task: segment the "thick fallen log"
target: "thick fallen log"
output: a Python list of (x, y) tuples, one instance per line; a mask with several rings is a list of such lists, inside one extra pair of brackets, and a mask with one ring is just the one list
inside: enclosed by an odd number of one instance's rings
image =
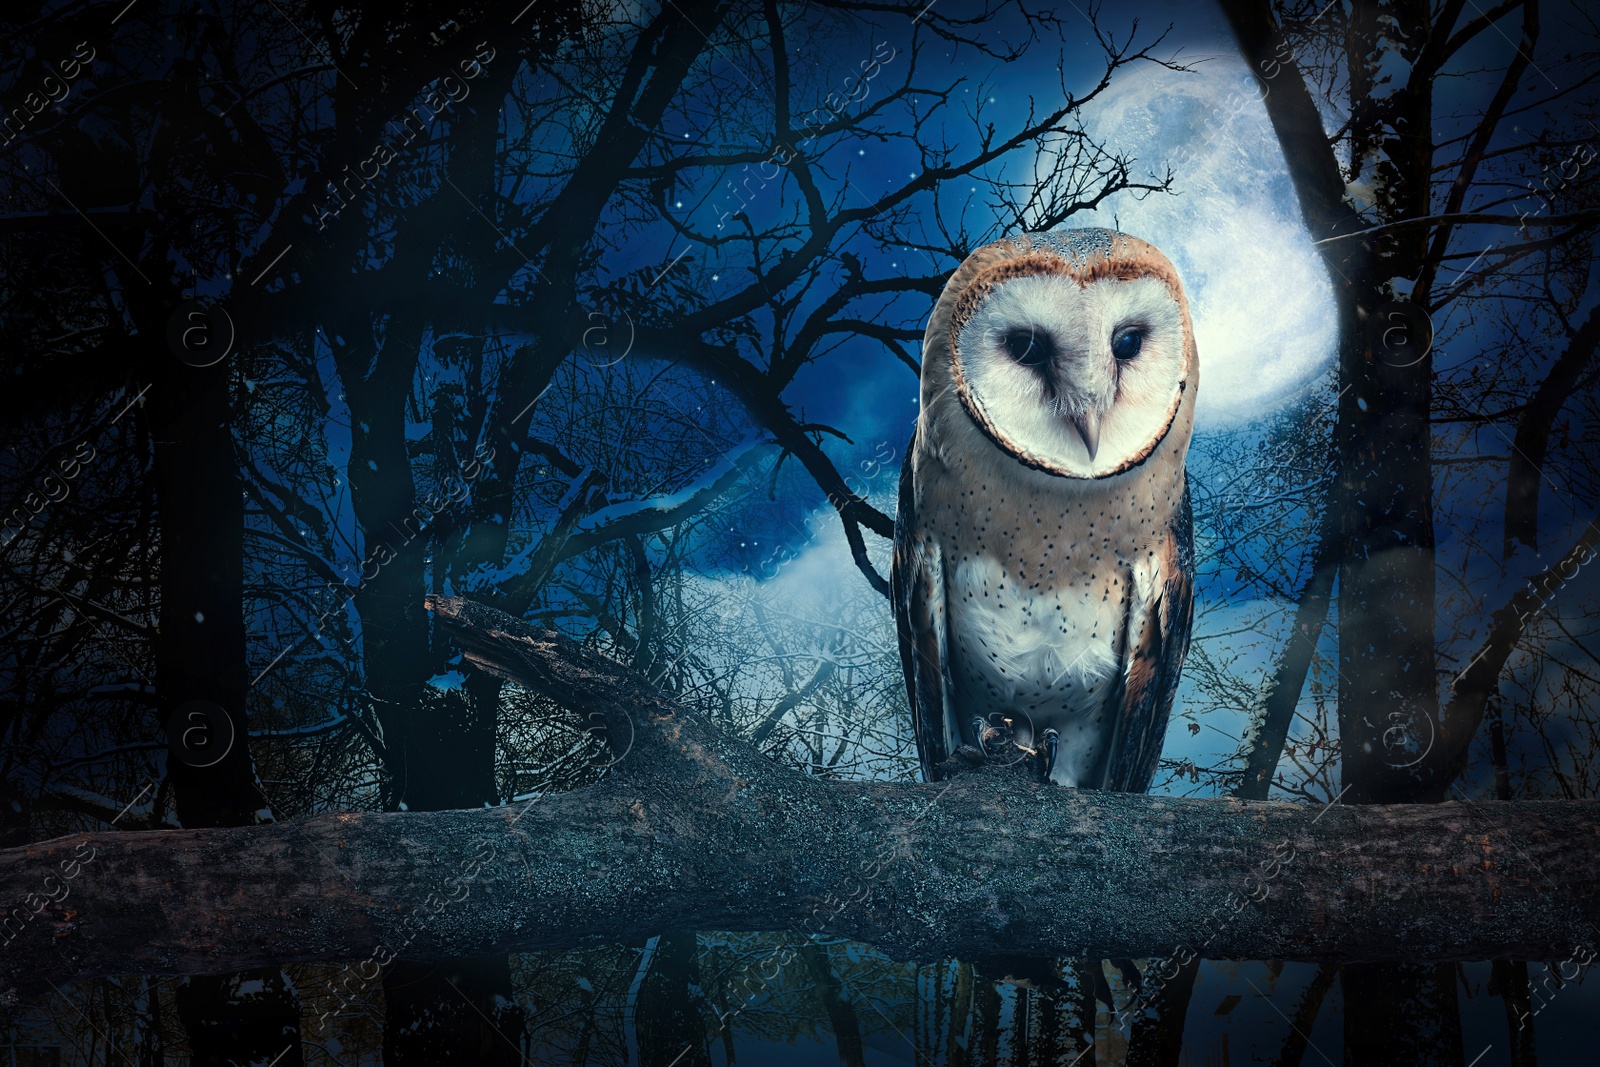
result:
[(670, 929), (822, 931), (871, 943), (899, 958), (1095, 955), (1104, 958), (1182, 956), (1333, 961), (1373, 960), (1566, 959), (1585, 951), (1600, 888), (1600, 801), (1354, 807), (1128, 795), (1051, 788), (987, 767), (944, 783), (828, 783), (785, 769), (655, 693), (627, 670), (564, 639), (469, 602), (437, 597), (432, 604), (477, 665), (552, 696), (604, 731), (619, 758), (600, 783), (514, 807), (435, 813), (348, 813), (259, 827), (76, 835), (0, 852), (0, 901), (12, 902), (0, 941), (0, 987), (23, 995), (91, 974), (213, 974), (286, 961), (364, 960), (373, 972), (391, 957), (432, 960), (640, 939)]

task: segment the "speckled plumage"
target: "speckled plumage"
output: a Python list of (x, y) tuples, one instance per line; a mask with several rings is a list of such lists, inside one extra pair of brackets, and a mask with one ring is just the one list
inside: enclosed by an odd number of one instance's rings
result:
[[(1005, 239), (974, 252), (950, 278), (927, 327), (922, 364), (921, 414), (903, 469), (892, 582), (905, 672), (925, 776), (933, 780), (956, 747), (978, 743), (972, 719), (1009, 720), (1022, 752), (1035, 747), (1048, 728), (1060, 735), (1051, 779), (1061, 784), (1143, 792), (1153, 776), (1189, 635), (1192, 610), (1192, 540), (1184, 462), (1192, 427), (1198, 368), (1187, 305), (1173, 267), (1152, 245), (1110, 230), (1078, 230)], [(996, 355), (965, 351), (988, 345), (1018, 307), (1029, 308), (1027, 331), (1050, 332), (1060, 351), (1035, 394)], [(1115, 379), (1102, 390), (1114, 454), (1052, 428), (1084, 404), (1069, 377), (1094, 371)], [(1126, 305), (1151, 323), (1151, 369), (1120, 359), (1106, 372), (1099, 334)], [(1154, 278), (1176, 311), (1161, 307), (1147, 280)], [(1172, 331), (1167, 350), (1157, 347), (1162, 328)], [(1136, 372), (1149, 377), (1132, 395)]]

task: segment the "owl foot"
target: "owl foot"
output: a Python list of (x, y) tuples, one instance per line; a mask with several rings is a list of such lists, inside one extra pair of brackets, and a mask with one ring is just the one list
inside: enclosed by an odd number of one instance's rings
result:
[(1045, 729), (1041, 736), (1040, 752), (1042, 757), (1040, 763), (1042, 770), (1042, 777), (1046, 782), (1050, 780), (1059, 749), (1059, 733), (1054, 727)]

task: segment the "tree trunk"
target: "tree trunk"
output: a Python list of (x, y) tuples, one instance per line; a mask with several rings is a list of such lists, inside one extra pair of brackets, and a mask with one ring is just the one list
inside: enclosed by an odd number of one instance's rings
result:
[[(1421, 1067), (1425, 1065), (1462, 1065), (1464, 1061), (1456, 984), (1458, 971), (1455, 964), (1364, 962), (1344, 965), (1340, 977), (1346, 1006), (1345, 1029), (1345, 1063), (1353, 1065), (1393, 1065), (1397, 1067)], [(1367, 1015), (1359, 1020), (1351, 1019), (1352, 1004)]]
[(521, 1053), (522, 1013), (511, 997), (512, 990), (507, 958), (503, 954), (479, 958), (434, 962), (397, 961), (384, 974), (385, 1025), (383, 1037), (384, 1063), (393, 1067), (434, 1067), (441, 1064), (463, 1063), (491, 1067), (511, 1067), (525, 1062)]
[(813, 942), (800, 946), (800, 957), (809, 974), (811, 987), (827, 1013), (834, 1036), (841, 1067), (865, 1067), (864, 1049), (859, 1018), (854, 1005), (832, 965), (826, 948)]
[(1327, 994), (1338, 975), (1338, 968), (1324, 963), (1317, 971), (1303, 993), (1290, 1022), (1290, 1029), (1279, 1055), (1272, 1063), (1272, 1067), (1301, 1067), (1305, 1052), (1310, 1043), (1309, 1037)]
[(1178, 973), (1147, 1000), (1147, 1014), (1142, 1013), (1133, 1020), (1130, 1029), (1126, 1067), (1179, 1067), (1187, 1014), (1201, 960), (1195, 959), (1178, 969)]
[(640, 1067), (710, 1067), (706, 1005), (701, 990), (697, 936), (691, 931), (669, 931), (656, 939), (633, 1006), (632, 1019), (638, 1046)]
[[(1439, 726), (1434, 625), (1436, 590), (1431, 441), (1432, 325), (1427, 313), (1431, 276), (1427, 226), (1412, 226), (1371, 239), (1350, 236), (1376, 224), (1428, 217), (1431, 212), (1433, 78), (1460, 5), (1431, 26), (1429, 7), (1411, 2), (1355, 3), (1342, 17), (1351, 124), (1343, 132), (1348, 162), (1341, 167), (1290, 42), (1267, 0), (1224, 0), (1223, 8), (1250, 68), (1269, 93), (1264, 100), (1309, 229), (1319, 243), (1339, 307), (1339, 399), (1332, 444), (1338, 477), (1331, 501), (1341, 524), (1338, 541), (1338, 716), (1343, 793), (1350, 803), (1391, 803), (1435, 799), (1451, 780)], [(1425, 967), (1356, 965), (1344, 969), (1347, 1062), (1357, 1067), (1460, 1062), (1456, 988)], [(1470, 181), (1475, 159), (1457, 166), (1457, 193)], [(1409, 69), (1402, 86), (1384, 68), (1390, 59)]]
[[(207, 368), (191, 367), (166, 348), (166, 306), (135, 284), (127, 295), (143, 327), (143, 354), (152, 374), (149, 405), (159, 536), (160, 609), (155, 651), (158, 712), (171, 740), (167, 768), (179, 821), (189, 828), (253, 825), (273, 819), (250, 754), (246, 703), (249, 684), (245, 629), (243, 488), (232, 438), (229, 359)], [(299, 1010), (291, 985), (277, 966), (237, 974), (195, 977), (180, 989), (176, 1007), (186, 1029), (194, 1064), (207, 1066), (275, 1060), (285, 1067), (300, 1065)]]
[[(353, 600), (360, 620), (362, 673), (384, 736), (384, 808), (429, 811), (479, 807), (494, 800), (495, 703), (471, 699), (464, 688), (436, 689), (427, 680), (446, 670), (449, 654), (423, 609), (426, 549), (437, 534), (433, 509), (418, 507), (435, 489), (417, 492), (404, 428), (422, 331), (414, 321), (391, 321), (379, 351), (364, 342), (336, 349), (354, 423), (349, 471), (353, 505), (363, 533), (365, 565)], [(521, 1026), (511, 1011), (501, 1010), (513, 993), (507, 959), (480, 959), (454, 973), (401, 961), (385, 970), (385, 1060), (394, 1064), (518, 1063)], [(465, 481), (452, 456), (450, 441), (436, 441), (441, 481)], [(364, 309), (339, 334), (357, 338)], [(503, 1039), (494, 1028), (514, 1030), (516, 1036)]]

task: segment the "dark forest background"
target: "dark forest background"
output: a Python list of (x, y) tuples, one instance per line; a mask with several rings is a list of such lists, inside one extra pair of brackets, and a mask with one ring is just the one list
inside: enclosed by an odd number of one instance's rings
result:
[[(1599, 796), (1600, 585), (1586, 564), (1600, 537), (1600, 296), (1592, 268), (1600, 214), (1600, 26), (1586, 5), (1484, 1), (1078, 5), (670, 0), (660, 3), (11, 2), (0, 16), (0, 446), (0, 846), (86, 830), (237, 826), (342, 810), (429, 811), (520, 803), (603, 775), (604, 747), (549, 700), (470, 669), (422, 605), (426, 593), (460, 594), (562, 631), (624, 661), (779, 761), (823, 778), (914, 778), (917, 772), (885, 583), (899, 461), (913, 422), (923, 324), (948, 274), (977, 246), (1015, 232), (1118, 223), (1168, 248), (1195, 298), (1205, 403), (1190, 461), (1200, 563), (1196, 632), (1156, 791), (1328, 804)], [(641, 943), (435, 964), (398, 962), (324, 1023), (339, 967), (299, 964), (226, 976), (87, 980), (38, 1002), (0, 1004), (8, 1063), (1065, 1064), (1064, 1015), (960, 961), (900, 963), (866, 945), (786, 934), (675, 930)], [(1203, 961), (1155, 1040), (1136, 1048), (1102, 1004), (1089, 1063), (1567, 1064), (1592, 1056), (1593, 985), (1568, 961), (1322, 965)], [(1244, 293), (1209, 284), (1228, 217), (1184, 212), (1235, 185), (1283, 212), (1287, 236), (1222, 249), (1261, 278)], [(797, 959), (724, 1026), (738, 973), (781, 941)], [(1106, 963), (1089, 982), (1124, 1003), (1137, 976)], [(1574, 952), (1600, 937), (1589, 916), (1574, 916)], [(1275, 374), (1282, 384), (1249, 400), (1228, 391)]]

